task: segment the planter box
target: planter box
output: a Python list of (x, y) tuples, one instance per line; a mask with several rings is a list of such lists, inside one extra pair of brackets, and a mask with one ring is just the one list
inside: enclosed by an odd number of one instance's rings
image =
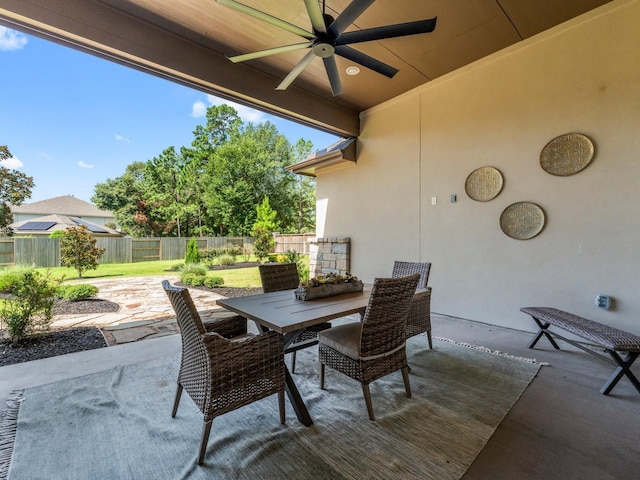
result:
[(298, 287), (295, 291), (295, 295), (296, 299), (305, 301), (310, 300), (329, 297), (339, 295), (345, 293), (358, 292), (363, 291), (363, 282), (359, 280), (354, 282), (335, 284), (326, 284), (313, 287)]

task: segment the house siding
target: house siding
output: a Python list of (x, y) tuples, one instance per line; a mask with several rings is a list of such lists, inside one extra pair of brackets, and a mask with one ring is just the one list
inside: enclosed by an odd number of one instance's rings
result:
[[(318, 214), (322, 221), (317, 236), (345, 236), (351, 239), (351, 272), (366, 281), (390, 274), (394, 260), (431, 261), (432, 311), (523, 330), (533, 330), (532, 321), (519, 312), (520, 307), (535, 305), (552, 306), (640, 334), (639, 258), (640, 218), (636, 210), (640, 199), (640, 87), (640, 28), (640, 1), (615, 1), (363, 113), (357, 163), (317, 171)], [(595, 158), (585, 170), (567, 177), (551, 176), (540, 167), (539, 154), (547, 142), (558, 135), (576, 132), (589, 136), (596, 145)], [(500, 231), (499, 216), (508, 204), (528, 200), (541, 205), (547, 219), (542, 233), (530, 240), (514, 240)], [(496, 199), (477, 203), (465, 194), (465, 179), (473, 169), (490, 165), (502, 171), (505, 186)], [(607, 311), (596, 308), (594, 298), (602, 292), (615, 298), (615, 308)], [(457, 203), (450, 203), (450, 195), (457, 194)]]

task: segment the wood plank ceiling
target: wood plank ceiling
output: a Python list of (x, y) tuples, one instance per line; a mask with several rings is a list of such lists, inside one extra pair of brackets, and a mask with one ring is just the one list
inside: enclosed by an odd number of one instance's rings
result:
[[(344, 93), (333, 97), (321, 58), (315, 58), (287, 90), (278, 92), (274, 89), (308, 50), (293, 51), (236, 64), (225, 57), (301, 42), (301, 37), (209, 0), (1, 0), (0, 5), (0, 24), (41, 36), (159, 75), (341, 135), (357, 137), (360, 112), (604, 4), (609, 0), (377, 0), (363, 12), (346, 31), (350, 31), (438, 17), (435, 32), (357, 44), (354, 48), (398, 69), (398, 73), (391, 79), (361, 66), (359, 75), (349, 76), (344, 71), (355, 62), (336, 56)], [(310, 22), (303, 0), (241, 0), (245, 4), (311, 32)], [(325, 11), (336, 18), (349, 4), (350, 0), (326, 0)]]

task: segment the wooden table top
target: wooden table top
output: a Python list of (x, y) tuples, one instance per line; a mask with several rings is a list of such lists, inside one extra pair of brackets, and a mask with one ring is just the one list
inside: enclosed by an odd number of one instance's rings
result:
[(216, 304), (241, 315), (279, 333), (283, 334), (348, 315), (363, 312), (368, 303), (371, 290), (371, 286), (366, 286), (362, 292), (348, 293), (326, 298), (304, 301), (295, 299), (295, 290), (287, 290), (262, 294), (217, 300)]

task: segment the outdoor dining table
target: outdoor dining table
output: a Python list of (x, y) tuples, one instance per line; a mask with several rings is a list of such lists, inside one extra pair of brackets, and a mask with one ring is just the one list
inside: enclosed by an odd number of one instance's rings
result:
[[(284, 336), (285, 354), (294, 350), (289, 346), (305, 328), (334, 319), (357, 313), (362, 314), (367, 306), (372, 286), (365, 286), (364, 290), (360, 292), (347, 293), (325, 298), (304, 301), (296, 299), (294, 290), (286, 290), (261, 294), (216, 300), (218, 305), (254, 321), (261, 331), (275, 331)], [(310, 426), (314, 423), (288, 369), (285, 366), (285, 374), (286, 382), (285, 389), (299, 421), (306, 426)]]

